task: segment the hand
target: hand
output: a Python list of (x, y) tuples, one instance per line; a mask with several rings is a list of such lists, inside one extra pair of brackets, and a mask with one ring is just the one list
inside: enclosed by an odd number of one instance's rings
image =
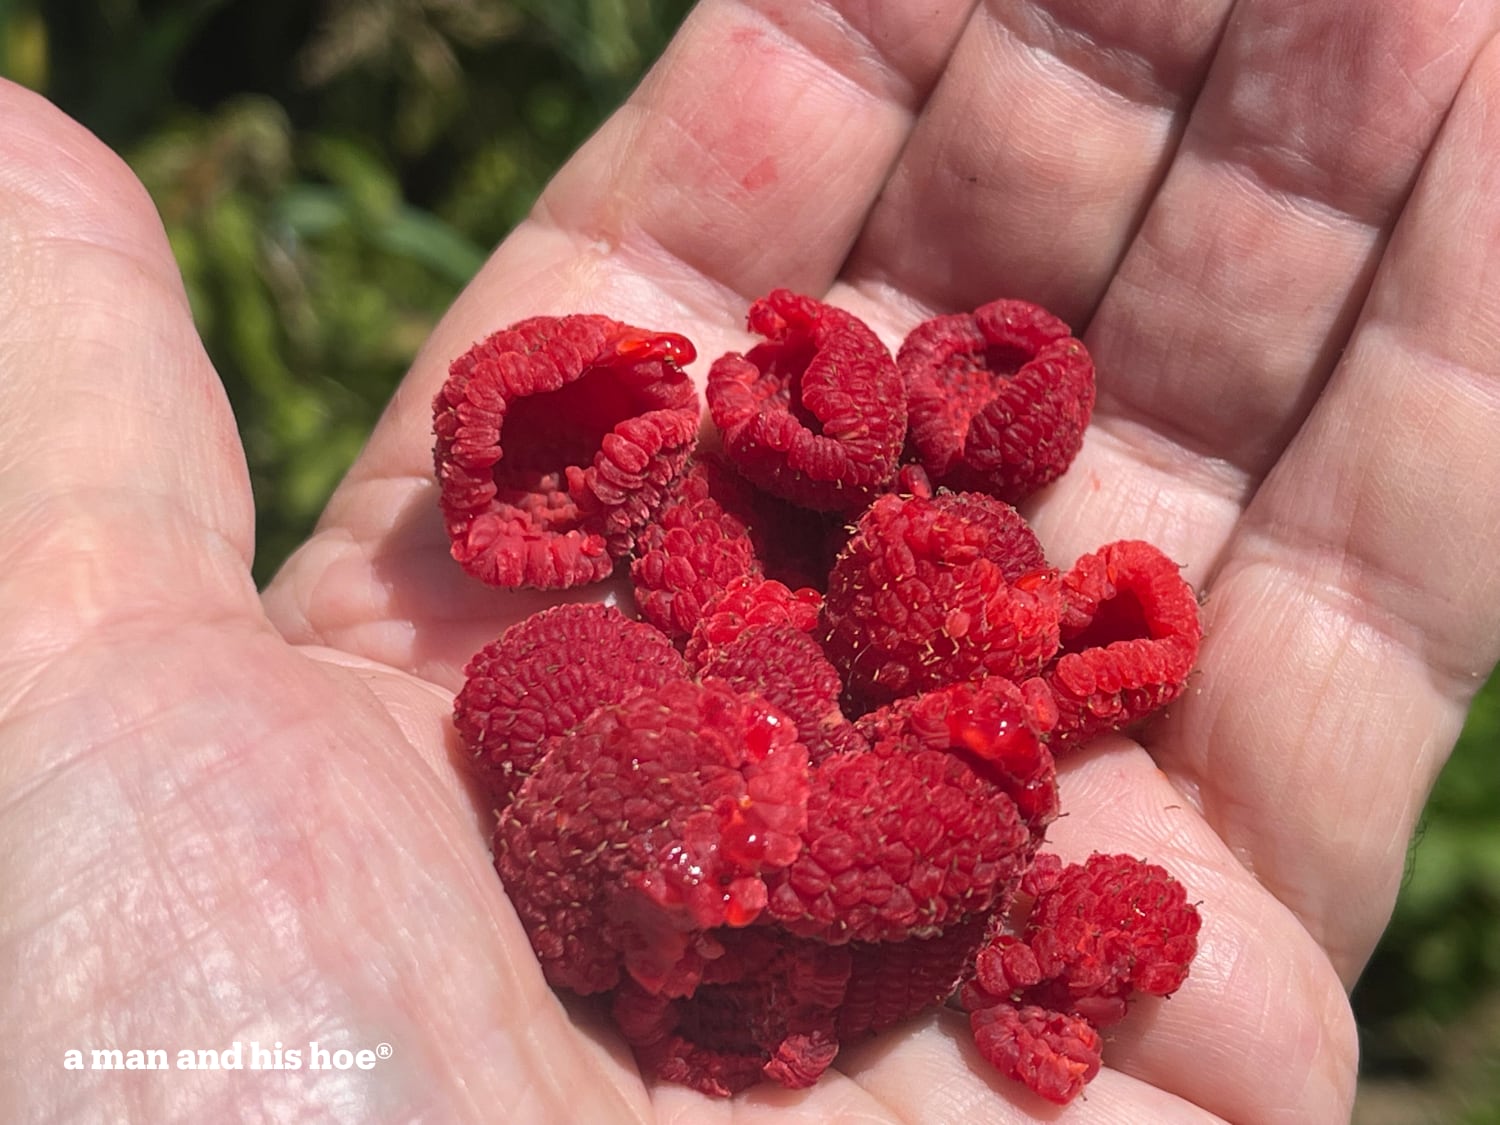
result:
[[(1138, 743), (1111, 738), (1067, 763), (1054, 845), (1068, 857), (1123, 850), (1166, 865), (1203, 905), (1203, 946), (1189, 983), (1169, 1001), (1142, 1003), (1106, 1043), (1106, 1069), (1066, 1116), (1081, 1121), (1334, 1121), (1348, 1115), (1356, 1070), (1349, 987), (1387, 920), (1416, 813), (1496, 652), (1500, 481), (1500, 67), (1495, 4), (1260, 3), (1054, 4), (736, 4), (705, 0), (643, 88), (559, 175), (531, 218), (497, 252), (436, 332), (313, 536), (261, 597), (249, 578), (252, 514), (243, 455), (149, 200), (119, 161), (36, 96), (0, 89), (0, 637), (0, 947), (14, 983), (0, 995), (0, 1100), (28, 1120), (282, 1118), (562, 1121), (693, 1120), (1051, 1120), (1049, 1108), (978, 1060), (960, 1014), (943, 1011), (843, 1052), (825, 1081), (804, 1094), (763, 1088), (726, 1104), (641, 1080), (618, 1040), (549, 992), (488, 862), (488, 816), (471, 801), (445, 720), (462, 665), (476, 648), (547, 599), (481, 589), (448, 560), (430, 469), (430, 401), (450, 359), (483, 335), (529, 314), (593, 311), (691, 336), (705, 358), (744, 344), (744, 305), (774, 285), (830, 296), (895, 341), (921, 316), (1012, 295), (1042, 302), (1085, 333), (1100, 370), (1100, 405), (1079, 462), (1029, 510), (1055, 563), (1124, 536), (1151, 538), (1204, 590), (1207, 639), (1193, 687)], [(63, 1069), (67, 1050), (220, 1048), (392, 1047), (375, 1069), (127, 1073)]]

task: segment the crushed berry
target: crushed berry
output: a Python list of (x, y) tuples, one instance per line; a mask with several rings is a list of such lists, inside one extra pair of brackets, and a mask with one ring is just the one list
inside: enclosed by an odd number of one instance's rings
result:
[(1100, 1027), (1122, 1019), (1131, 993), (1168, 997), (1182, 985), (1196, 951), (1200, 918), (1182, 886), (1161, 867), (1126, 855), (1095, 854), (1085, 863), (1059, 868), (1043, 885), (1019, 937), (1001, 937), (979, 953), (975, 982), (984, 992), (1083, 1016)]
[(1074, 1037), (1089, 1039), (1080, 1030), (1106, 1027), (1124, 1018), (1132, 995), (1169, 996), (1183, 984), (1196, 951), (1201, 919), (1182, 886), (1162, 868), (1129, 856), (1095, 854), (1084, 863), (1063, 866), (1053, 857), (1041, 856), (1021, 888), (1037, 896), (1019, 936), (996, 932), (976, 955), (974, 975), (961, 991), (962, 1004), (971, 1012), (977, 1040), (981, 1023), (988, 1031), (980, 1046), (987, 1059), (1049, 1099), (1065, 1105), (1092, 1075), (1075, 1067), (1089, 1056), (1060, 1048)]
[(474, 577), (501, 587), (565, 588), (603, 579), (633, 544), (635, 535), (649, 522), (685, 463), (697, 435), (698, 403), (691, 382), (679, 364), (692, 358), (692, 345), (676, 334), (651, 334), (599, 315), (577, 315), (526, 319), (479, 342), (452, 363), (447, 381), (434, 400), (435, 465), (453, 557)]
[(687, 667), (664, 635), (644, 624), (627, 619), (618, 609), (594, 604), (564, 604), (545, 609), (516, 624), (474, 656), (465, 670), (466, 682), (454, 701), (454, 723), (492, 808), (503, 809), (541, 755), (548, 739), (569, 733), (600, 706), (620, 702), (638, 690), (687, 679)]
[(705, 392), (711, 415), (722, 436), (725, 454), (741, 473), (764, 490), (808, 508), (841, 512), (857, 511), (895, 475), (907, 425), (904, 387), (892, 356), (876, 335), (855, 316), (809, 297), (778, 288), (750, 306), (748, 327), (767, 339), (746, 354), (730, 353), (712, 363)]
[(971, 1027), (979, 1053), (1003, 1074), (1019, 1082), (1052, 1103), (1068, 1105), (1097, 1074), (1101, 1066), (1102, 1039), (1097, 1030), (1081, 1018), (1035, 1006), (1020, 1007), (1003, 1002), (971, 1010)]
[(1015, 300), (997, 300), (968, 313), (936, 317), (913, 328), (898, 352), (897, 362), (907, 387), (910, 419), (909, 445), (934, 484), (956, 489), (982, 491), (1015, 504), (1062, 474), (1076, 456), (1092, 413), (1095, 395), (1093, 363), (1087, 351), (1062, 321), (1038, 306)]
[(749, 926), (767, 906), (766, 877), (793, 862), (802, 849), (809, 791), (807, 754), (790, 721), (759, 699), (740, 696), (724, 686), (671, 681), (595, 711), (567, 737), (555, 739), (500, 817), (495, 836), (496, 866), (551, 983), (584, 994), (611, 989), (625, 972), (651, 992), (681, 994), (692, 990), (713, 947), (703, 937), (713, 928)]

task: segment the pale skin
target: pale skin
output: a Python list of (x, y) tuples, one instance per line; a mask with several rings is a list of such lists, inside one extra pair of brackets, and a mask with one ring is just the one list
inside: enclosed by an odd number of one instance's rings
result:
[[(1203, 906), (1203, 945), (1190, 982), (1170, 1001), (1145, 1001), (1106, 1041), (1106, 1069), (1062, 1121), (1329, 1122), (1348, 1117), (1357, 1062), (1347, 993), (1388, 919), (1413, 826), (1475, 689), (1495, 661), (1500, 593), (1500, 51), (1496, 2), (1209, 2), (763, 2), (706, 0), (640, 91), (570, 163), (441, 322), (314, 535), (263, 593), (251, 583), (252, 515), (244, 460), (219, 383), (195, 336), (176, 269), (149, 199), (117, 158), (36, 95), (0, 88), (0, 804), (0, 1101), (26, 1120), (861, 1121), (1053, 1120), (1051, 1108), (985, 1068), (958, 1013), (944, 1010), (845, 1051), (814, 1090), (761, 1089), (725, 1102), (643, 1080), (613, 1034), (548, 990), (488, 859), (487, 813), (470, 799), (446, 717), (466, 658), (510, 622), (553, 599), (479, 588), (448, 559), (430, 472), (430, 401), (451, 359), (480, 337), (528, 314), (592, 311), (689, 336), (706, 359), (743, 344), (746, 303), (775, 285), (831, 297), (895, 342), (920, 317), (1010, 295), (1043, 302), (1082, 331), (1100, 366), (1100, 406), (1077, 465), (1026, 509), (1057, 563), (1119, 537), (1153, 539), (1203, 591), (1207, 639), (1189, 692), (1136, 741), (1113, 737), (1066, 763), (1054, 846), (1067, 857), (1121, 850), (1167, 865)], [(375, 1070), (121, 1074), (62, 1069), (69, 1048), (293, 1046), (393, 1048)]]

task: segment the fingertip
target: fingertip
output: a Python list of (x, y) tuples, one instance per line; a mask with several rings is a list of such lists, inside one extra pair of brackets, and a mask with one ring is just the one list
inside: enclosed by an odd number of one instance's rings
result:
[(160, 272), (180, 294), (182, 288), (156, 207), (144, 185), (121, 156), (89, 130), (42, 95), (0, 77), (0, 119), (6, 123), (0, 141), (0, 223), (28, 239), (54, 237), (79, 240), (125, 252), (164, 268)]

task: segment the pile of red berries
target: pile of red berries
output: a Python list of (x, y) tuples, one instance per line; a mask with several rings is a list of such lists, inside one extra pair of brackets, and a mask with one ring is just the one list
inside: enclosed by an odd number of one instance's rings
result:
[(473, 576), (498, 587), (572, 588), (629, 567), (635, 612), (593, 604), (560, 604), (517, 624), (470, 661), (454, 720), (496, 814), (495, 865), (552, 985), (604, 999), (646, 1073), (723, 1096), (767, 1078), (793, 1088), (813, 1084), (844, 1044), (958, 997), (986, 1059), (1052, 1101), (1069, 1102), (1100, 1069), (1101, 1029), (1121, 1019), (1134, 994), (1168, 996), (1182, 984), (1195, 951), (1200, 916), (1164, 869), (1127, 856), (1098, 855), (1071, 867), (1038, 851), (1058, 810), (1055, 760), (1093, 737), (1141, 719), (1181, 693), (1201, 640), (1196, 598), (1170, 559), (1144, 541), (1115, 542), (1059, 571), (1012, 505), (1063, 473), (1079, 449), (1095, 398), (1092, 360), (1062, 322), (1034, 305), (1009, 300), (919, 324), (894, 357), (856, 316), (781, 289), (752, 304), (748, 323), (766, 342), (712, 363), (706, 393), (714, 433), (701, 444), (689, 340), (591, 315), (530, 318), (488, 338), (455, 361), (434, 406), (437, 474), (454, 557)]

